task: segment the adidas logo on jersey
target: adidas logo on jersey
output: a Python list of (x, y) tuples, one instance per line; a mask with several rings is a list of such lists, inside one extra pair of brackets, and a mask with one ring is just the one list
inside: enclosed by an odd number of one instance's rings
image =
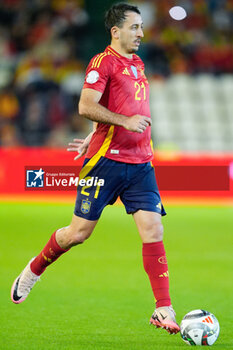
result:
[(127, 68), (125, 68), (123, 72), (122, 73), (122, 74), (129, 75), (130, 75), (130, 74)]

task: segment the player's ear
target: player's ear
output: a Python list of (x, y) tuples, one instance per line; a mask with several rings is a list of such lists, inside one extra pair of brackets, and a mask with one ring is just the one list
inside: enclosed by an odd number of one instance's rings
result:
[(120, 32), (118, 27), (117, 26), (113, 26), (111, 29), (111, 35), (113, 39), (118, 40), (120, 35)]

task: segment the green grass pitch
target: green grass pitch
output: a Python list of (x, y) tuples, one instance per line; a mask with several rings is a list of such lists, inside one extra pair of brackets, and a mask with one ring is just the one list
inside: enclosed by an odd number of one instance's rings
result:
[[(153, 297), (147, 276), (143, 271), (141, 252), (141, 242), (131, 215), (127, 217), (122, 206), (107, 207), (91, 238), (82, 245), (75, 247), (47, 269), (25, 302), (15, 306), (10, 299), (10, 289), (13, 281), (30, 259), (39, 252), (55, 229), (69, 224), (74, 205), (62, 204), (0, 203), (0, 221), (1, 239), (0, 262), (1, 269), (0, 278), (0, 349), (35, 350), (69, 349), (92, 350), (110, 349), (123, 350), (184, 349), (188, 346), (182, 340), (179, 334), (175, 336), (149, 325), (149, 320), (154, 308)], [(168, 216), (163, 219), (165, 230), (164, 238), (169, 264), (172, 302), (177, 314), (177, 321), (180, 322), (185, 313), (197, 308), (202, 308), (214, 313), (220, 322), (220, 337), (213, 346), (217, 349), (233, 349), (232, 334), (232, 227), (233, 207), (167, 207)]]

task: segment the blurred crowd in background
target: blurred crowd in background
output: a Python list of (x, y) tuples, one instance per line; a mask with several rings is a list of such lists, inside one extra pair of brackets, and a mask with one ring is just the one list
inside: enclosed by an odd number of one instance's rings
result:
[[(104, 30), (104, 12), (116, 1), (106, 0), (47, 0), (5, 0), (0, 2), (0, 146), (63, 146), (74, 137), (85, 137), (90, 130), (90, 122), (78, 117), (77, 105), (85, 74), (85, 68), (92, 56), (104, 50), (110, 41)], [(203, 73), (219, 76), (233, 73), (232, 27), (233, 17), (233, 0), (136, 0), (131, 2), (137, 5), (141, 11), (144, 23), (144, 39), (139, 52), (146, 65), (146, 74), (152, 79), (166, 79), (175, 74), (197, 75)], [(182, 21), (176, 21), (169, 16), (169, 9), (176, 5), (181, 5), (189, 15)]]

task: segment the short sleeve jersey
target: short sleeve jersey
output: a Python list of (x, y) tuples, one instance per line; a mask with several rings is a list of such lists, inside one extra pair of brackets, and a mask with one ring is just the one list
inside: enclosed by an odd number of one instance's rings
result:
[[(108, 46), (103, 53), (96, 55), (90, 62), (87, 68), (85, 80), (83, 88), (88, 88), (96, 90), (102, 93), (99, 103), (111, 111), (115, 113), (124, 115), (128, 117), (138, 114), (150, 117), (149, 98), (149, 86), (148, 81), (144, 73), (144, 65), (141, 59), (134, 53), (132, 59), (126, 58)], [(144, 163), (152, 160), (153, 154), (151, 144), (151, 129), (149, 125), (143, 133), (132, 132), (120, 126), (116, 126), (99, 123), (97, 128), (91, 139), (87, 152), (86, 157), (91, 158), (97, 153), (101, 156), (117, 161), (128, 163)]]

